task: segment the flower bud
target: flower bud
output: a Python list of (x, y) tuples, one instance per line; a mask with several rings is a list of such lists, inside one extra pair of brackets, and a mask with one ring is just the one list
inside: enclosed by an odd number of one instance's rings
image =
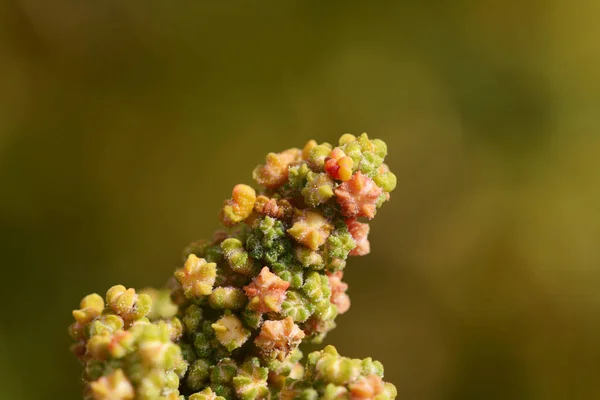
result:
[(226, 202), (221, 213), (221, 220), (225, 226), (232, 226), (244, 220), (249, 217), (253, 209), (256, 198), (256, 193), (254, 189), (247, 185), (239, 184), (234, 187), (232, 194), (232, 198)]
[(196, 257), (194, 254), (190, 254), (183, 267), (175, 272), (175, 276), (182, 286), (186, 297), (191, 298), (209, 295), (212, 291), (216, 276), (216, 263), (207, 263), (205, 259)]

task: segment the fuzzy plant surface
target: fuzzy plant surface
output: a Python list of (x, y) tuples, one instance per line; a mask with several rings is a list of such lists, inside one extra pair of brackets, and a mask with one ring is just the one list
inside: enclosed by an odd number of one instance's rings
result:
[(83, 365), (84, 399), (120, 400), (331, 399), (395, 399), (395, 385), (383, 381), (383, 366), (370, 358), (353, 359), (340, 356), (333, 345), (309, 354), (303, 362), (299, 344), (318, 343), (336, 326), (335, 317), (348, 311), (350, 304), (343, 273), (348, 257), (367, 255), (370, 250), (368, 224), (396, 186), (396, 178), (383, 161), (388, 150), (382, 140), (344, 134), (336, 146), (309, 141), (303, 149), (292, 148), (279, 153), (269, 153), (264, 163), (253, 170), (253, 177), (261, 187), (258, 191), (245, 184), (236, 185), (218, 216), (225, 228), (216, 232), (212, 239), (194, 242), (184, 250), (183, 265), (175, 271), (165, 290), (147, 289), (139, 291), (119, 285), (110, 288), (104, 298), (97, 294), (87, 295), (73, 312), (74, 322), (68, 329), (75, 342), (71, 349)]

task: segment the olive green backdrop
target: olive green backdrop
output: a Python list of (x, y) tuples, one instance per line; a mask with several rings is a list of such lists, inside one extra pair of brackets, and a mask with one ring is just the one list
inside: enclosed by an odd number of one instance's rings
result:
[(389, 164), (398, 177), (398, 187), (372, 224), (372, 255), (351, 260), (347, 269), (352, 307), (328, 338), (345, 356), (378, 358), (386, 366), (386, 378), (397, 385), (402, 400), (457, 399), (596, 399), (600, 397), (600, 270), (600, 87), (599, 2), (559, 0), (519, 1), (145, 1), (5, 0), (0, 6), (0, 243), (2, 274), (0, 338), (0, 399), (79, 399), (79, 365), (68, 352), (70, 313), (83, 295), (120, 283), (138, 288), (161, 285), (180, 262), (180, 251), (189, 241), (208, 236), (218, 225), (216, 214), (235, 183), (251, 183), (251, 171), (267, 152), (303, 145), (309, 138), (333, 142), (341, 134), (366, 132), (389, 143)]

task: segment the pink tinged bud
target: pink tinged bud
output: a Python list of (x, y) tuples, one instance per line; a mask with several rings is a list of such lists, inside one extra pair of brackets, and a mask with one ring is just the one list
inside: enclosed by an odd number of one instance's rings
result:
[(349, 384), (348, 386), (350, 390), (350, 400), (361, 400), (374, 399), (378, 395), (384, 391), (384, 384), (381, 378), (378, 375), (372, 374), (366, 377), (361, 377), (354, 382)]
[(341, 207), (341, 211), (344, 216), (351, 218), (362, 217), (366, 217), (370, 219), (374, 217), (376, 210), (376, 205), (383, 190), (376, 185), (372, 179), (358, 171), (354, 174), (350, 180), (342, 183), (339, 187), (335, 189), (336, 200)]
[(370, 243), (368, 239), (368, 235), (370, 230), (370, 226), (366, 223), (362, 223), (354, 219), (346, 219), (345, 222), (351, 235), (355, 241), (356, 245), (354, 249), (350, 251), (349, 255), (356, 256), (361, 256), (366, 255), (370, 253)]
[(254, 211), (262, 215), (270, 216), (270, 217), (278, 219), (285, 219), (292, 215), (294, 209), (291, 205), (287, 200), (278, 200), (274, 198), (269, 198), (265, 196), (262, 195), (258, 196), (254, 205)]
[(111, 374), (100, 378), (90, 384), (91, 392), (95, 400), (132, 400), (135, 396), (135, 392), (133, 386), (125, 376), (121, 369), (117, 369)]
[(273, 312), (277, 312), (281, 311), (281, 305), (285, 299), (286, 295), (286, 291), (289, 287), (290, 283), (285, 281), (274, 274), (265, 265), (257, 277), (248, 285), (244, 287), (244, 291), (249, 298), (248, 308), (261, 313)]
[(389, 166), (387, 164), (383, 163), (382, 163), (380, 167), (377, 170), (378, 174), (382, 174), (388, 172), (390, 172)]
[(121, 358), (125, 356), (130, 350), (132, 346), (133, 342), (133, 335), (128, 331), (118, 331), (113, 334), (111, 339), (108, 345), (108, 350), (110, 354), (113, 358)]
[(339, 315), (345, 313), (350, 307), (350, 300), (346, 292), (348, 288), (348, 284), (342, 282), (343, 273), (341, 270), (336, 272), (327, 274), (331, 291), (331, 295), (330, 299), (331, 303), (337, 306), (338, 311)]
[(305, 335), (303, 331), (294, 323), (292, 317), (288, 317), (283, 320), (276, 321), (272, 320), (266, 321), (263, 325), (259, 334), (255, 340), (256, 346), (260, 348), (263, 355), (268, 358), (275, 358), (282, 361), (300, 344)]
[(261, 185), (270, 189), (275, 189), (284, 184), (288, 178), (288, 167), (295, 162), (300, 160), (302, 152), (299, 149), (294, 148), (278, 153), (269, 153), (266, 158), (266, 163), (257, 167), (254, 171), (253, 174), (254, 179)]

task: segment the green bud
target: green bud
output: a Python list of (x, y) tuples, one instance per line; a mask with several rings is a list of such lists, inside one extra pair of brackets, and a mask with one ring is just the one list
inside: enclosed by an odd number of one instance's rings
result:
[(298, 165), (289, 167), (288, 172), (288, 184), (291, 190), (301, 190), (306, 184), (307, 174), (311, 171), (305, 163)]
[(337, 386), (329, 382), (325, 388), (324, 395), (320, 398), (323, 400), (329, 400), (344, 399), (348, 397), (347, 393), (347, 389), (343, 386)]
[(221, 248), (225, 258), (228, 262), (231, 268), (236, 272), (245, 275), (251, 275), (255, 270), (252, 259), (250, 258), (241, 241), (234, 238), (225, 239), (221, 244)]
[(361, 368), (360, 360), (354, 360), (340, 356), (333, 346), (326, 346), (325, 349), (319, 352), (314, 352), (309, 355), (307, 365), (315, 375), (316, 378), (338, 385), (345, 385), (353, 381), (360, 376)]
[(331, 271), (340, 270), (344, 268), (346, 259), (348, 255), (356, 246), (356, 242), (348, 230), (345, 224), (341, 222), (336, 228), (332, 234), (328, 237), (324, 251), (324, 257), (326, 261), (326, 268)]
[(178, 344), (181, 349), (183, 359), (189, 364), (193, 363), (196, 359), (196, 354), (193, 345), (183, 342), (178, 343)]
[(359, 169), (362, 173), (372, 178), (376, 175), (378, 169), (381, 165), (383, 163), (383, 159), (372, 152), (368, 151), (367, 152), (363, 152), (363, 156), (360, 162)]
[(267, 385), (268, 369), (260, 366), (260, 362), (258, 358), (251, 358), (243, 364), (237, 375), (233, 379), (233, 383), (238, 399), (247, 400), (264, 399), (268, 397), (269, 391)]
[(212, 352), (212, 347), (211, 342), (209, 338), (206, 334), (202, 333), (196, 333), (194, 336), (194, 347), (197, 357), (201, 358), (205, 358), (210, 356)]
[(318, 251), (314, 251), (304, 246), (296, 246), (295, 253), (297, 259), (303, 267), (312, 269), (317, 270), (323, 269), (325, 266), (324, 260), (322, 254)]
[(218, 364), (214, 366), (210, 376), (211, 383), (218, 385), (225, 385), (230, 383), (235, 375), (238, 369), (237, 364), (231, 358), (226, 358), (218, 362)]
[(147, 288), (140, 291), (140, 294), (144, 294), (149, 295), (152, 301), (152, 306), (148, 318), (152, 321), (160, 319), (167, 319), (173, 317), (177, 312), (177, 306), (171, 299), (169, 290), (159, 290), (152, 288)]
[(251, 327), (249, 328), (255, 329), (259, 328), (263, 321), (263, 314), (257, 311), (252, 310), (245, 308), (241, 313), (242, 319), (246, 326)]
[(397, 183), (397, 179), (395, 175), (391, 172), (384, 172), (384, 173), (377, 175), (373, 178), (374, 182), (386, 192), (392, 192), (396, 187)]
[(303, 284), (303, 271), (302, 267), (291, 262), (289, 264), (281, 263), (276, 263), (272, 264), (272, 272), (274, 273), (282, 279), (290, 283), (290, 287), (296, 289), (300, 288)]
[(98, 379), (105, 374), (106, 366), (106, 362), (101, 360), (93, 359), (85, 365), (83, 377), (86, 381), (93, 381)]
[(214, 393), (220, 397), (227, 399), (235, 399), (235, 393), (232, 387), (228, 385), (218, 384), (213, 384), (215, 385), (211, 385), (211, 389), (215, 392)]
[(382, 365), (379, 361), (375, 361), (370, 357), (361, 360), (361, 374), (364, 376), (374, 374), (380, 377), (383, 377), (384, 370)]
[(147, 400), (156, 399), (160, 398), (162, 392), (167, 383), (167, 379), (165, 371), (155, 369), (145, 376), (138, 385), (136, 392), (136, 399), (140, 399)]
[(189, 388), (194, 391), (199, 390), (204, 386), (204, 382), (208, 380), (210, 374), (210, 370), (211, 364), (207, 359), (199, 359), (189, 366), (186, 378), (186, 383)]
[(309, 388), (302, 391), (297, 398), (297, 399), (302, 400), (315, 400), (319, 399), (319, 397), (318, 393), (315, 389), (311, 388)]
[(173, 317), (163, 322), (165, 323), (167, 327), (169, 332), (169, 336), (172, 341), (178, 341), (181, 337), (183, 333), (184, 329), (182, 321), (177, 317)]
[(311, 168), (315, 171), (323, 171), (326, 156), (327, 158), (332, 151), (331, 145), (326, 144), (322, 144), (314, 147), (310, 152), (308, 161)]
[(205, 259), (210, 263), (216, 263), (220, 262), (223, 258), (223, 252), (220, 246), (219, 245), (215, 245), (213, 246), (209, 246), (206, 250), (205, 255)]
[(356, 141), (356, 137), (353, 135), (349, 133), (345, 133), (347, 134), (344, 134), (340, 137), (338, 142), (340, 147), (354, 141)]
[(357, 141), (352, 141), (343, 146), (342, 149), (346, 155), (353, 159), (353, 171), (357, 170), (359, 165), (362, 158), (362, 151), (360, 145)]
[(195, 393), (189, 396), (188, 400), (226, 400), (224, 397), (220, 396), (213, 392), (211, 388), (210, 387), (200, 391), (202, 392)]
[(371, 142), (373, 146), (373, 152), (378, 156), (383, 159), (387, 156), (387, 146), (385, 142), (379, 139), (373, 139)]
[(382, 192), (379, 196), (376, 202), (376, 207), (379, 208), (384, 204), (387, 200), (386, 192)]
[(331, 295), (331, 291), (329, 287), (329, 281), (326, 275), (322, 275), (315, 271), (313, 271), (308, 273), (303, 286), (302, 291), (313, 304), (318, 307), (318, 305), (324, 302), (329, 304), (329, 299)]
[(333, 188), (335, 183), (326, 173), (317, 173), (309, 172), (307, 176), (307, 183), (301, 192), (307, 204), (312, 207), (316, 207), (320, 204), (325, 202), (334, 196)]
[(187, 331), (190, 332), (195, 332), (198, 326), (202, 320), (202, 311), (198, 305), (192, 304), (185, 310), (183, 318), (183, 322)]
[(303, 322), (307, 320), (313, 313), (315, 309), (314, 305), (302, 294), (295, 290), (288, 290), (286, 298), (282, 304), (282, 315), (291, 317), (296, 322)]
[(324, 321), (333, 321), (337, 317), (338, 313), (338, 308), (327, 300), (328, 301), (322, 301), (316, 304), (314, 314), (319, 320)]
[(269, 359), (267, 361), (267, 366), (270, 371), (276, 374), (284, 377), (288, 377), (296, 368), (298, 361), (302, 359), (302, 353), (299, 348), (295, 348), (290, 355), (283, 360), (278, 360), (277, 358)]
[(274, 243), (277, 240), (285, 237), (285, 228), (282, 222), (273, 218), (267, 216), (261, 220), (258, 226), (258, 230), (262, 233), (263, 237), (263, 245), (269, 249)]
[(245, 304), (247, 299), (244, 293), (241, 289), (233, 287), (216, 287), (213, 291), (209, 297), (209, 302), (210, 306), (214, 309), (228, 309), (235, 310), (243, 308)]
[(385, 398), (381, 398), (383, 399), (381, 400), (394, 399), (397, 397), (397, 391), (396, 386), (391, 383), (388, 382), (384, 383), (384, 392), (386, 396)]
[(124, 325), (123, 319), (116, 315), (108, 314), (100, 317), (93, 321), (89, 326), (89, 331), (88, 337), (96, 335), (111, 334), (119, 330), (123, 329)]

